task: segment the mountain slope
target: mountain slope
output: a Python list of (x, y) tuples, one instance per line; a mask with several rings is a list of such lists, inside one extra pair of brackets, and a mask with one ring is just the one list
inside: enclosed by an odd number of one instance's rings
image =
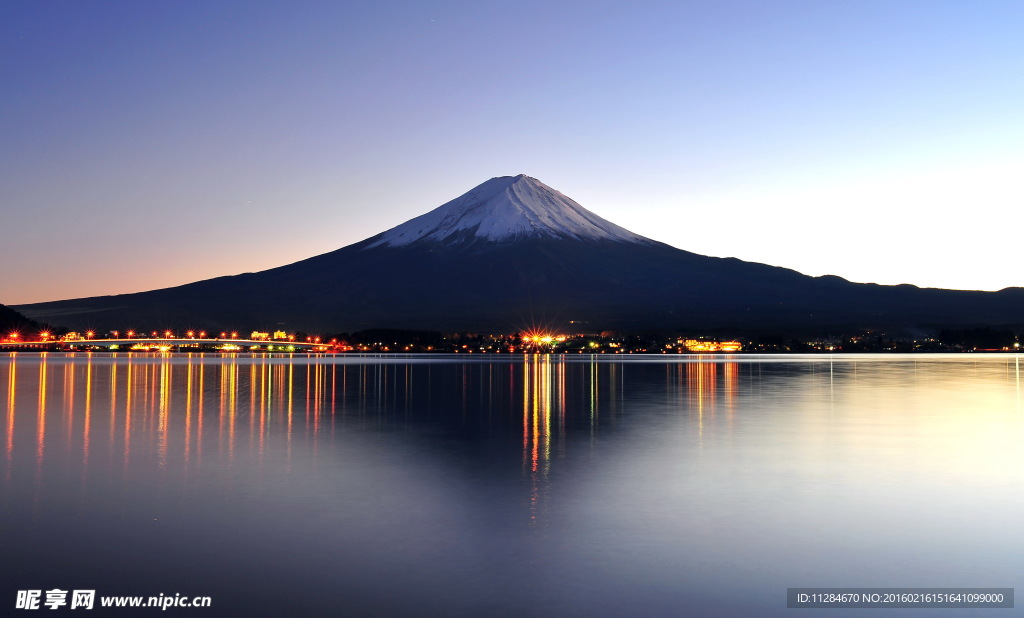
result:
[(957, 291), (851, 283), (838, 277), (809, 277), (785, 268), (694, 254), (636, 235), (601, 218), (533, 178), (518, 176), (495, 178), (432, 211), (361, 242), (283, 267), (154, 291), (19, 306), (27, 316), (77, 328), (126, 328), (287, 329), (325, 332), (387, 327), (490, 332), (510, 332), (536, 325), (593, 329), (727, 329), (736, 331), (930, 327), (969, 324), (1024, 324), (1024, 289), (1013, 288), (996, 293)]

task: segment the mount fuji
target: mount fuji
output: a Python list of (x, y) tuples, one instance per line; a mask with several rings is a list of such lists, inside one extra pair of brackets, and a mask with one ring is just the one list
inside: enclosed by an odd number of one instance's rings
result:
[(571, 199), (530, 176), (493, 178), (452, 201), (381, 234), (367, 248), (384, 246), (397, 247), (421, 241), (433, 241), (450, 245), (476, 242), (504, 242), (528, 239), (554, 239), (653, 243), (648, 239), (632, 233), (590, 212)]
[(536, 326), (582, 330), (664, 329), (745, 332), (782, 331), (808, 333), (865, 328), (931, 328), (959, 325), (1024, 325), (1024, 288), (979, 292), (853, 283), (836, 276), (810, 277), (785, 268), (695, 254), (637, 235), (604, 219), (531, 176), (495, 177), (433, 210), (365, 240), (328, 253), (277, 268), (138, 293), (20, 305), (15, 308), (33, 319), (78, 329), (154, 328), (275, 329), (338, 332), (380, 327), (506, 333)]

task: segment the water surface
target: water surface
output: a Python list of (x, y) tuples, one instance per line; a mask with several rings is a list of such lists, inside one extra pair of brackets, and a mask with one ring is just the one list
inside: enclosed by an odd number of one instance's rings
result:
[[(214, 609), (178, 610), (192, 615), (703, 616), (861, 615), (855, 610), (786, 610), (786, 587), (1015, 587), (1024, 568), (1020, 523), (1024, 514), (1024, 408), (1017, 355), (675, 356), (628, 357), (576, 356), (305, 357), (19, 353), (0, 356), (0, 384), (6, 387), (0, 471), (0, 536), (6, 604), (22, 589), (96, 589), (98, 595), (208, 595)], [(1004, 615), (1007, 610), (941, 610), (943, 616)], [(900, 617), (935, 614), (899, 609)]]

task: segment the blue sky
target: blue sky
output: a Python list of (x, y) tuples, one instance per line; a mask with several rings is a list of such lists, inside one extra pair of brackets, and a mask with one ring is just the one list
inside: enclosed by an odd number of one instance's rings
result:
[(923, 1), (625, 2), (216, 2), (8, 1), (0, 4), (0, 242), (0, 303), (11, 304), (144, 290), (278, 266), (351, 244), (425, 212), (494, 176), (528, 173), (600, 215), (639, 234), (691, 251), (786, 266), (811, 275), (834, 274), (856, 281), (991, 290), (1024, 283), (1018, 263), (1024, 187), (1024, 3)]

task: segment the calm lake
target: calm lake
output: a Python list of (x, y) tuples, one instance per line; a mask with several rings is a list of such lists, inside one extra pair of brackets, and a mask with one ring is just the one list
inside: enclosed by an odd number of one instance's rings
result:
[[(1016, 610), (787, 610), (787, 587), (1016, 587), (1024, 574), (1024, 401), (1019, 355), (671, 356), (257, 356), (4, 353), (0, 358), (0, 384), (4, 389), (0, 468), (1, 613), (13, 614), (17, 590), (88, 589), (107, 595), (211, 597), (211, 608), (171, 608), (167, 614), (198, 616), (934, 616), (1003, 616)], [(161, 609), (96, 609), (88, 615), (162, 615)]]

